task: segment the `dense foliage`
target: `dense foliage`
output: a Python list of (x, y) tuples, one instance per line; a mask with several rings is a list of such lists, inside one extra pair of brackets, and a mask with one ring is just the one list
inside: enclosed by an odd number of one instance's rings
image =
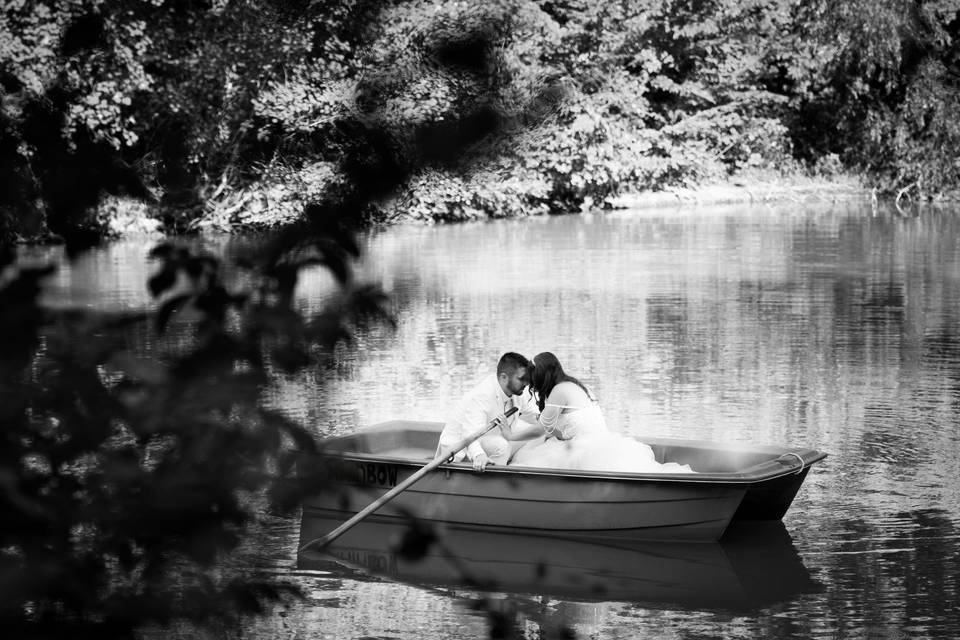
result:
[[(12, 268), (8, 252), (0, 265), (7, 276), (0, 284), (0, 504), (0, 626), (14, 637), (130, 637), (146, 624), (165, 625), (184, 618), (198, 624), (233, 622), (295, 592), (228, 560), (250, 537), (271, 502), (277, 510), (296, 506), (302, 481), (293, 468), (297, 453), (315, 448), (311, 433), (268, 407), (262, 398), (275, 374), (322, 366), (338, 342), (348, 338), (358, 323), (386, 317), (384, 297), (375, 289), (351, 282), (349, 263), (356, 250), (348, 235), (332, 228), (308, 242), (285, 248), (281, 260), (271, 265), (250, 264), (247, 288), (230, 292), (220, 278), (218, 259), (165, 244), (152, 252), (159, 268), (148, 284), (159, 303), (158, 313), (106, 315), (44, 309), (37, 301), (43, 279), (53, 268)], [(307, 319), (294, 310), (292, 292), (302, 265), (324, 263), (339, 277), (340, 293), (330, 297), (327, 308)], [(163, 335), (172, 319), (187, 314), (175, 327), (180, 336), (149, 358), (133, 349), (135, 332), (154, 329)]]
[(766, 79), (791, 98), (790, 126), (798, 155), (812, 160), (834, 152), (847, 164), (869, 171), (877, 185), (888, 192), (913, 185), (917, 194), (928, 196), (956, 190), (960, 179), (960, 126), (952, 116), (960, 98), (960, 3), (953, 1), (906, 2), (901, 0), (876, 3), (857, 0), (843, 3), (805, 2), (795, 12), (799, 19), (777, 53), (779, 76)]
[[(229, 289), (222, 278), (220, 259), (164, 243), (151, 252), (158, 269), (147, 285), (157, 301), (156, 313), (104, 315), (79, 310), (54, 311), (39, 303), (43, 280), (55, 267), (19, 265), (10, 243), (0, 242), (0, 506), (0, 626), (19, 637), (132, 637), (146, 625), (165, 625), (185, 619), (197, 624), (234, 623), (292, 592), (232, 561), (242, 544), (255, 544), (256, 525), (269, 505), (280, 512), (296, 507), (304, 492), (323, 490), (325, 469), (306, 474), (292, 463), (315, 446), (311, 432), (268, 407), (262, 398), (278, 375), (310, 368), (321, 373), (340, 344), (363, 322), (390, 320), (385, 298), (376, 287), (356, 282), (351, 266), (359, 251), (352, 235), (373, 200), (386, 198), (426, 166), (441, 167), (462, 156), (463, 147), (503, 134), (500, 121), (486, 108), (488, 92), (479, 91), (441, 124), (393, 126), (388, 118), (369, 118), (342, 133), (336, 194), (322, 193), (296, 219), (240, 259), (242, 290)], [(125, 163), (110, 139), (65, 132), (70, 119), (44, 95), (32, 107), (59, 126), (47, 131), (51, 147), (29, 149), (20, 168), (58, 170), (56, 162), (68, 160), (86, 174), (66, 184), (48, 174), (36, 174), (41, 199), (51, 226), (56, 221), (72, 256), (97, 239), (84, 231), (84, 207), (94, 207), (102, 191), (152, 189)], [(338, 285), (322, 310), (306, 316), (296, 307), (294, 294), (302, 269), (319, 265), (328, 270)], [(145, 356), (131, 347), (130, 332), (141, 331), (146, 321), (165, 334), (173, 318), (181, 318), (176, 330), (191, 332)], [(459, 46), (456, 54), (468, 60), (482, 58), (491, 42), (483, 35)], [(387, 80), (368, 79), (364, 87), (374, 95), (389, 90)], [(438, 74), (464, 62), (457, 57), (437, 63)], [(29, 171), (22, 171), (20, 188), (29, 188)], [(478, 72), (477, 86), (487, 87)]]
[[(413, 175), (398, 198), (374, 203), (373, 215), (447, 219), (567, 210), (624, 191), (716, 182), (744, 172), (861, 171), (871, 185), (890, 193), (911, 185), (915, 195), (933, 196), (957, 190), (957, 55), (957, 2), (748, 0), (612, 2), (503, 0), (490, 4), (431, 0), (267, 3), (255, 0), (6, 0), (0, 23), (0, 159), (3, 172), (0, 214), (6, 234), (60, 233), (79, 218), (98, 229), (124, 211), (113, 199), (97, 214), (99, 190), (153, 201), (150, 209), (167, 230), (259, 226), (296, 218), (307, 202), (337, 193), (357, 134), (383, 124), (390, 133), (376, 144), (402, 156), (421, 143), (427, 148), (462, 134), (449, 125), (452, 114), (471, 109), (477, 125), (493, 120), (512, 129), (508, 137), (480, 140), (462, 165), (445, 157), (443, 170)], [(137, 211), (125, 221), (141, 230), (151, 227)], [(481, 53), (464, 55), (464, 47), (479, 40), (489, 43)]]

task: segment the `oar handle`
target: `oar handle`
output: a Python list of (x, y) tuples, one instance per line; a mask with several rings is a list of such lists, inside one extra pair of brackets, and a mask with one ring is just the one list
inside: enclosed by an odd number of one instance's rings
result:
[[(484, 428), (458, 442), (447, 456), (440, 458), (436, 458), (346, 521), (323, 537), (312, 540), (300, 547), (299, 552), (304, 551), (307, 547), (317, 545), (322, 548), (326, 547), (334, 540), (406, 489), (432, 470), (447, 462), (448, 458), (461, 451), (499, 425), (499, 417), (493, 420)], [(517, 407), (513, 407), (504, 413), (504, 417), (508, 417), (517, 411)]]

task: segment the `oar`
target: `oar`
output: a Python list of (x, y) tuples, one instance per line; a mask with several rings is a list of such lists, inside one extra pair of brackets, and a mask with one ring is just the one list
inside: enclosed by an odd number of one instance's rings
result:
[[(457, 443), (447, 457), (441, 458), (436, 458), (402, 482), (363, 509), (329, 533), (322, 537), (310, 541), (301, 546), (298, 553), (313, 545), (318, 545), (323, 548), (382, 506), (430, 472), (446, 462), (454, 455), (485, 435), (500, 424), (499, 417), (490, 422), (487, 426)], [(517, 411), (517, 407), (513, 407), (504, 413), (504, 417), (508, 417)]]

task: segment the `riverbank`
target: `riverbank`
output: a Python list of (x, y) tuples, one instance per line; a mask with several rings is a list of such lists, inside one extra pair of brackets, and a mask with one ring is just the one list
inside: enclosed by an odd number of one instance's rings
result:
[[(857, 178), (851, 176), (738, 179), (729, 182), (648, 190), (627, 191), (596, 198), (586, 196), (575, 203), (554, 202), (543, 184), (526, 185), (507, 181), (466, 184), (461, 180), (436, 173), (415, 181), (391, 199), (374, 203), (363, 215), (368, 226), (389, 226), (399, 224), (438, 224), (478, 220), (566, 214), (592, 210), (665, 209), (717, 204), (795, 202), (828, 202), (872, 199), (871, 191)], [(299, 181), (290, 184), (242, 189), (206, 204), (203, 213), (182, 229), (171, 223), (177, 216), (166, 216), (141, 202), (110, 197), (101, 205), (97, 217), (105, 236), (113, 238), (190, 233), (229, 233), (266, 232), (296, 221), (316, 189)]]
[(870, 200), (873, 196), (872, 191), (853, 178), (813, 181), (809, 183), (793, 182), (784, 183), (762, 182), (717, 184), (688, 188), (678, 188), (655, 191), (644, 191), (613, 196), (603, 203), (607, 208), (618, 209), (662, 208), (685, 207), (703, 205), (747, 203), (801, 202), (833, 202), (857, 200)]

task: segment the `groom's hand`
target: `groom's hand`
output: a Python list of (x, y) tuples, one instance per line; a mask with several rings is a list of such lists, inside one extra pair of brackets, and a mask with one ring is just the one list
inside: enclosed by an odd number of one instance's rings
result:
[(473, 458), (473, 466), (476, 471), (483, 472), (489, 463), (489, 458), (485, 453), (481, 453)]

